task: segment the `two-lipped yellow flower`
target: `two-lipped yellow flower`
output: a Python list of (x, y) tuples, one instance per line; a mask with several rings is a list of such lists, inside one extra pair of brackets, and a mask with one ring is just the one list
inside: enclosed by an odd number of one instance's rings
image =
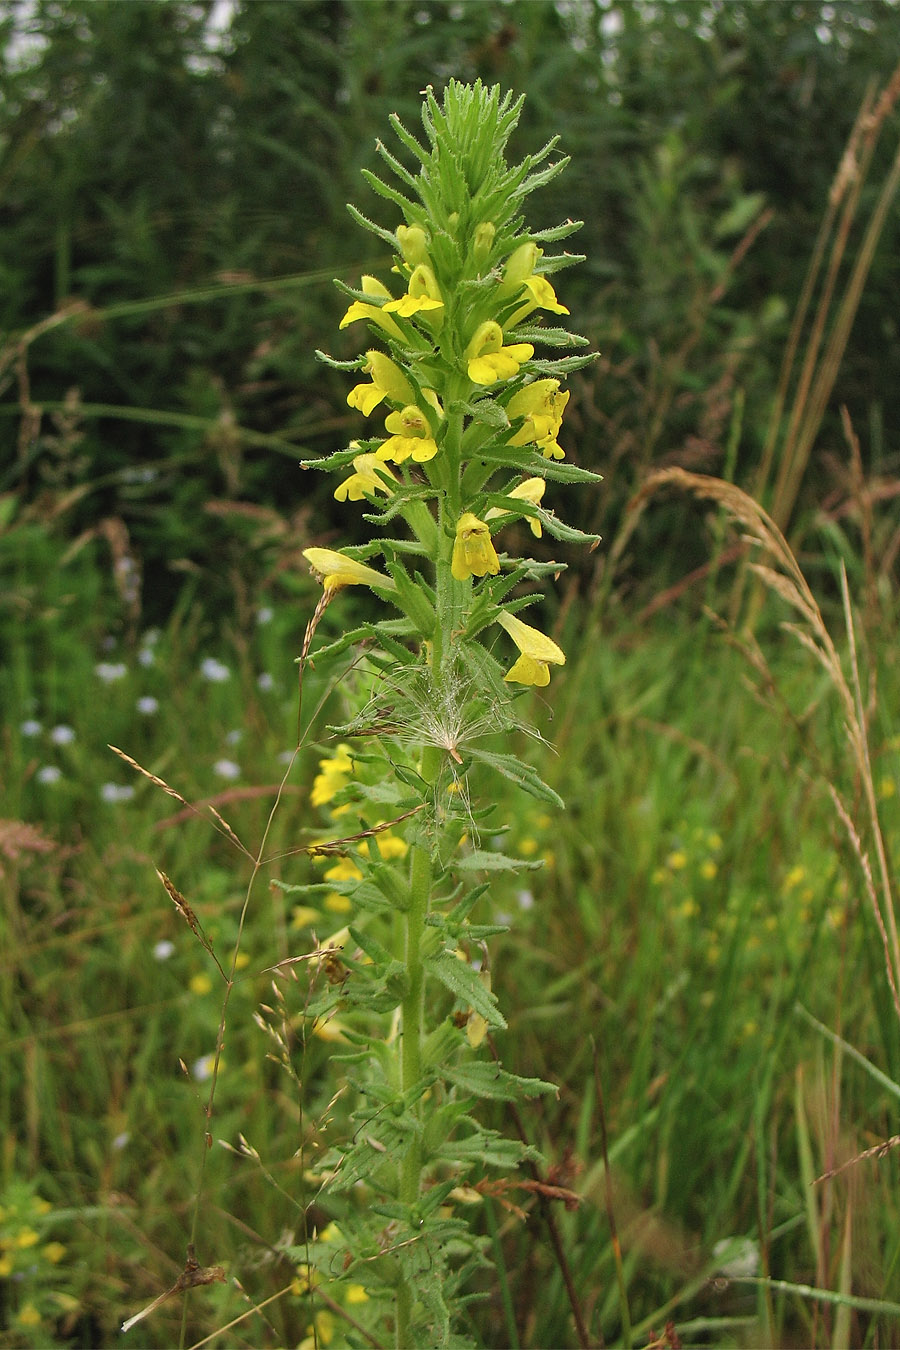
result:
[(411, 404), (398, 411), (393, 411), (385, 420), (386, 430), (392, 434), (377, 448), (376, 457), (380, 462), (390, 460), (399, 464), (411, 457), (416, 463), (428, 462), (439, 452), (427, 418), (418, 406)]
[(303, 555), (320, 578), (326, 593), (334, 591), (348, 585), (366, 585), (377, 591), (396, 591), (396, 584), (393, 579), (337, 551), (316, 547), (303, 550)]
[[(538, 477), (533, 477), (525, 480), (505, 495), (511, 500), (525, 500), (536, 506), (540, 506), (546, 486), (545, 479)], [(527, 520), (532, 533), (537, 538), (542, 537), (542, 525), (540, 520), (537, 516), (527, 515)], [(485, 519), (489, 520), (507, 514), (502, 507), (492, 507), (486, 514)], [(510, 512), (514, 511), (516, 507), (510, 506)]]
[(555, 642), (535, 628), (526, 624), (511, 613), (502, 611), (496, 620), (507, 632), (519, 649), (520, 656), (505, 676), (505, 681), (541, 687), (548, 685), (550, 678), (549, 665), (565, 665), (565, 655)]
[(519, 372), (520, 365), (534, 356), (534, 347), (527, 343), (504, 346), (502, 329), (496, 321), (488, 320), (479, 325), (466, 348), (467, 371), (469, 378), (474, 384), (486, 386), (515, 377)]
[[(403, 332), (393, 318), (384, 311), (384, 304), (367, 303), (358, 300), (352, 302), (340, 322), (341, 329), (361, 319), (368, 319), (396, 339), (403, 341)], [(361, 288), (364, 294), (373, 300), (390, 301), (394, 298), (384, 285), (375, 277), (363, 275)]]
[(562, 459), (565, 453), (557, 441), (564, 411), (569, 399), (569, 391), (560, 391), (559, 381), (555, 379), (540, 379), (527, 384), (510, 398), (506, 411), (511, 421), (524, 419), (522, 427), (511, 437), (509, 444), (515, 446), (535, 445), (546, 458)]
[(462, 514), (457, 524), (450, 571), (455, 579), (463, 581), (475, 576), (495, 575), (499, 573), (500, 563), (492, 542), (490, 528), (470, 511)]
[(353, 474), (338, 485), (333, 494), (337, 501), (361, 501), (368, 495), (380, 492), (390, 495), (394, 490), (386, 479), (396, 482), (396, 477), (387, 466), (377, 455), (369, 453), (356, 456), (353, 461)]
[(397, 403), (406, 404), (414, 401), (415, 393), (409, 381), (396, 363), (376, 349), (366, 351), (366, 362), (362, 370), (371, 376), (371, 384), (361, 383), (356, 385), (347, 396), (348, 405), (357, 409), (367, 416), (385, 399)]

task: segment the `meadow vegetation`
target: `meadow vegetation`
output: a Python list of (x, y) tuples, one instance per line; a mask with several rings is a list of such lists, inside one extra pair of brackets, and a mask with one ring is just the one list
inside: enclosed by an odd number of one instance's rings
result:
[[(244, 4), (214, 43), (208, 5), (79, 3), (6, 14), (5, 39), (30, 26), (38, 45), (3, 64), (0, 562), (0, 1346), (361, 1345), (359, 1285), (313, 1278), (296, 1249), (333, 1219), (299, 1150), (313, 1130), (348, 1123), (328, 1035), (301, 1034), (307, 970), (282, 966), (348, 922), (339, 892), (293, 897), (290, 887), (322, 879), (303, 847), (320, 825), (309, 790), (351, 709), (333, 663), (307, 664), (299, 708), (296, 659), (320, 592), (300, 554), (347, 529), (327, 482), (297, 467), (360, 434), (342, 376), (315, 361), (314, 348), (335, 344), (341, 304), (329, 281), (379, 267), (344, 212), (393, 109), (414, 127), (422, 86), (478, 76), (526, 94), (522, 147), (559, 133), (573, 165), (540, 199), (547, 219), (584, 218), (566, 301), (601, 358), (571, 379), (570, 458), (605, 475), (602, 487), (570, 489), (566, 519), (605, 538), (591, 555), (553, 544), (567, 564), (547, 626), (569, 657), (531, 707), (546, 744), (525, 737), (517, 751), (566, 802), (565, 813), (491, 780), (505, 850), (543, 869), (493, 879), (480, 919), (510, 927), (488, 944), (492, 984), (510, 1028), (496, 1037), (507, 1070), (558, 1084), (558, 1097), (482, 1104), (485, 1123), (537, 1146), (543, 1157), (480, 1197), (474, 1220), (491, 1256), (462, 1330), (480, 1346), (882, 1346), (900, 1343), (900, 1237), (896, 1105), (900, 1090), (900, 975), (892, 899), (900, 827), (897, 458), (896, 208), (900, 13), (894, 5)], [(318, 637), (333, 638), (370, 603), (354, 589), (322, 617)], [(231, 963), (234, 972), (211, 1116), (210, 1087)], [(122, 1339), (120, 1324), (175, 1289)]]

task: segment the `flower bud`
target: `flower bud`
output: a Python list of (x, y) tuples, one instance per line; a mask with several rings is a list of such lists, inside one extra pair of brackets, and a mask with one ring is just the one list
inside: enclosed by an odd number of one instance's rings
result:
[(428, 261), (428, 240), (425, 230), (420, 226), (416, 225), (408, 226), (400, 225), (397, 229), (396, 234), (400, 250), (404, 260), (407, 264), (413, 267)]

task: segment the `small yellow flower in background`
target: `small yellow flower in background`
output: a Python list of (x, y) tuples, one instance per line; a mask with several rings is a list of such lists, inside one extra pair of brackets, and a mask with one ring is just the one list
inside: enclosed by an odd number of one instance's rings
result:
[(522, 654), (505, 677), (506, 681), (545, 687), (550, 681), (549, 664), (565, 665), (565, 655), (555, 642), (536, 629), (518, 619), (515, 615), (502, 611), (497, 621), (508, 633)]
[[(409, 846), (405, 840), (388, 831), (378, 833), (377, 844), (382, 858), (386, 860), (405, 857), (408, 852)], [(368, 848), (364, 848), (364, 852), (368, 853)]]
[(324, 908), (334, 913), (340, 914), (349, 912), (353, 907), (353, 903), (349, 897), (338, 892), (331, 892), (326, 897), (323, 903)]
[(687, 866), (688, 860), (686, 853), (681, 849), (671, 851), (666, 860), (666, 866), (672, 871), (677, 871), (682, 870)]
[(694, 898), (690, 897), (682, 902), (677, 911), (680, 917), (689, 919), (696, 916), (700, 912), (699, 907)]
[(453, 578), (463, 581), (475, 576), (496, 575), (500, 570), (499, 560), (493, 545), (489, 527), (470, 512), (465, 512), (457, 523), (451, 566)]
[(353, 774), (353, 764), (350, 747), (345, 743), (339, 743), (333, 756), (321, 759), (319, 763), (319, 772), (314, 778), (310, 801), (313, 806), (320, 806), (329, 803), (344, 786)]
[(350, 857), (341, 857), (324, 874), (325, 879), (336, 882), (362, 879), (362, 873), (356, 863)]
[(13, 1273), (13, 1263), (8, 1255), (2, 1255), (0, 1258), (0, 1278), (6, 1278)]
[(539, 843), (535, 838), (529, 836), (522, 839), (518, 845), (517, 851), (525, 857), (533, 856), (538, 850), (540, 846)]
[(717, 851), (721, 849), (723, 842), (721, 837), (718, 833), (712, 832), (706, 836), (706, 842), (709, 849), (713, 851)]
[(364, 1287), (359, 1284), (350, 1284), (346, 1286), (346, 1303), (351, 1306), (361, 1304), (368, 1301), (369, 1297)]
[(236, 954), (234, 964), (236, 970), (241, 970), (246, 968), (250, 962), (250, 956), (245, 952), (241, 951)]
[(560, 391), (559, 381), (555, 379), (540, 379), (532, 382), (514, 394), (508, 404), (506, 410), (510, 420), (524, 419), (524, 424), (511, 438), (509, 444), (515, 446), (535, 445), (546, 458), (563, 459), (565, 453), (557, 441), (564, 411), (569, 399), (569, 391)]
[(318, 1017), (313, 1021), (312, 1032), (317, 1038), (326, 1042), (342, 1042), (346, 1039), (343, 1025), (337, 1017)]
[[(375, 323), (391, 336), (403, 341), (403, 332), (390, 315), (383, 312), (383, 306), (354, 300), (339, 323), (341, 329), (361, 319), (366, 319)], [(378, 279), (364, 274), (361, 288), (364, 294), (375, 299), (392, 301), (391, 294)]]
[[(540, 506), (546, 486), (545, 479), (538, 477), (533, 477), (525, 480), (507, 494), (508, 499), (514, 500), (525, 500), (536, 506)], [(533, 536), (540, 538), (542, 534), (542, 525), (540, 519), (530, 515), (526, 517)], [(505, 514), (503, 508), (493, 507), (486, 514), (485, 519), (489, 520)], [(510, 507), (511, 512), (516, 508)]]
[(27, 1302), (23, 1306), (19, 1312), (16, 1319), (19, 1325), (26, 1327), (36, 1327), (41, 1324), (42, 1318), (40, 1313), (33, 1303)]
[(199, 996), (203, 996), (210, 993), (213, 987), (212, 981), (209, 975), (204, 972), (194, 975), (189, 982), (189, 987), (192, 993)]
[(292, 912), (291, 923), (291, 929), (299, 929), (308, 927), (319, 920), (321, 916), (317, 909), (307, 906), (295, 906)]
[(783, 891), (789, 891), (794, 890), (805, 879), (807, 874), (804, 866), (798, 864), (791, 869), (785, 877), (783, 884)]
[(325, 592), (334, 591), (348, 585), (366, 585), (376, 590), (396, 591), (396, 584), (392, 579), (361, 563), (348, 557), (340, 552), (323, 548), (314, 547), (303, 550), (303, 555), (320, 578)]
[(700, 871), (701, 875), (704, 879), (711, 880), (716, 877), (718, 870), (718, 865), (711, 859), (707, 859), (700, 865)]
[(367, 453), (355, 457), (353, 461), (354, 474), (338, 485), (333, 494), (337, 501), (362, 501), (366, 495), (381, 492), (390, 495), (393, 491), (386, 479), (397, 480), (385, 463), (374, 454)]
[(51, 1242), (46, 1244), (42, 1249), (42, 1253), (46, 1260), (52, 1264), (57, 1264), (62, 1260), (66, 1253), (66, 1247), (62, 1244), (58, 1242)]
[(393, 411), (385, 420), (385, 428), (392, 435), (379, 446), (375, 458), (380, 461), (392, 460), (399, 464), (411, 456), (415, 462), (426, 462), (437, 456), (438, 448), (432, 434), (430, 424), (424, 412), (414, 404), (409, 404), (400, 411)]
[(347, 396), (348, 405), (357, 409), (367, 416), (385, 399), (402, 404), (414, 402), (415, 393), (409, 381), (396, 363), (375, 348), (366, 351), (366, 363), (362, 370), (371, 376), (371, 384), (360, 383), (356, 385)]
[(878, 787), (878, 795), (881, 800), (886, 800), (892, 797), (896, 794), (896, 784), (894, 778), (884, 774), (880, 779)]
[(530, 344), (503, 345), (503, 331), (497, 322), (489, 319), (480, 325), (466, 348), (466, 356), (469, 379), (477, 385), (487, 386), (502, 380), (509, 380), (518, 374), (520, 365), (534, 356), (534, 347)]

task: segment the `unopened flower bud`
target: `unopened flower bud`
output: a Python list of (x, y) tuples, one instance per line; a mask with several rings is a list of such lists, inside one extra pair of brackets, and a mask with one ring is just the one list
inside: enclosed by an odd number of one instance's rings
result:
[(397, 229), (396, 234), (401, 253), (406, 263), (413, 267), (428, 261), (428, 241), (426, 233), (422, 227), (417, 225), (408, 226), (400, 225)]
[(492, 222), (488, 221), (479, 224), (474, 231), (473, 254), (476, 264), (482, 268), (489, 260), (496, 233), (496, 228)]

